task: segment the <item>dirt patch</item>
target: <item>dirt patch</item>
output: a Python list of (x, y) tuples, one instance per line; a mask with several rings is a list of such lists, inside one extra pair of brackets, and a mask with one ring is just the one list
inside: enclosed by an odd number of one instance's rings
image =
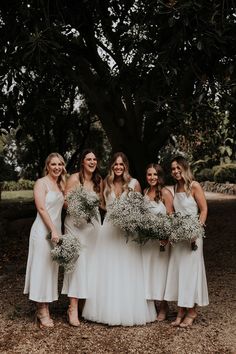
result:
[[(82, 353), (86, 354), (95, 353), (139, 353), (188, 354), (198, 353), (211, 354), (232, 354), (236, 352), (235, 318), (236, 308), (235, 299), (236, 269), (234, 257), (236, 228), (235, 218), (236, 212), (236, 198), (230, 198), (226, 196), (218, 198), (208, 195), (209, 215), (207, 223), (207, 237), (204, 242), (204, 253), (208, 280), (210, 303), (207, 307), (198, 309), (199, 316), (191, 329), (171, 328), (170, 321), (176, 315), (176, 307), (174, 303), (170, 303), (170, 312), (168, 320), (162, 323), (155, 322), (146, 326), (124, 327), (110, 327), (89, 322), (82, 320), (79, 328), (70, 327), (66, 320), (67, 297), (61, 296), (58, 302), (52, 305), (51, 310), (56, 326), (52, 329), (41, 330), (33, 323), (34, 311), (34, 304), (28, 301), (27, 296), (22, 295), (28, 246), (29, 231), (33, 218), (18, 220), (8, 223), (7, 230), (7, 237), (1, 238), (0, 289), (0, 353)], [(60, 274), (60, 288), (62, 281), (62, 274)]]

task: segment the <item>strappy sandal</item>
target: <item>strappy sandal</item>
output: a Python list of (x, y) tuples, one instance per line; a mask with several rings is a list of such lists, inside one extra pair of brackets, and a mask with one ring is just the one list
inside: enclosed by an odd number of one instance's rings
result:
[(70, 305), (67, 311), (67, 318), (70, 325), (76, 327), (80, 326), (80, 322), (78, 318), (78, 311), (77, 307), (74, 307)]
[(197, 317), (197, 314), (193, 315), (187, 314), (184, 319), (183, 322), (181, 322), (179, 326), (182, 328), (186, 328), (192, 326), (194, 322)]
[(54, 324), (52, 319), (46, 314), (46, 315), (41, 313), (38, 311), (36, 311), (35, 316), (35, 322), (39, 327), (39, 328), (43, 329), (41, 328), (50, 328), (54, 327)]
[(158, 322), (162, 322), (162, 321), (166, 320), (167, 316), (167, 315), (169, 308), (168, 304), (167, 304), (163, 306), (161, 306), (160, 311), (158, 314), (157, 319)]
[(177, 316), (175, 320), (176, 321), (171, 322), (171, 326), (176, 327), (180, 326), (180, 325), (182, 321), (185, 316), (185, 313), (184, 313), (181, 315), (177, 314)]

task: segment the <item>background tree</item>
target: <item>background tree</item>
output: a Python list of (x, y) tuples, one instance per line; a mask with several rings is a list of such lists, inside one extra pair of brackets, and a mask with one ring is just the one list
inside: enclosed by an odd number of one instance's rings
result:
[(215, 131), (217, 124), (214, 113), (218, 109), (224, 111), (227, 104), (230, 121), (235, 98), (235, 38), (233, 34), (235, 29), (235, 11), (234, 2), (230, 0), (192, 1), (161, 1), (107, 0), (67, 1), (63, 0), (51, 1), (45, 0), (37, 1), (15, 0), (1, 5), (2, 27), (1, 25), (2, 57), (1, 71), (4, 83), (10, 86), (11, 80), (22, 90), (22, 78), (18, 76), (23, 67), (27, 73), (32, 72), (34, 77), (46, 75), (46, 73), (71, 83), (84, 94), (91, 114), (98, 116), (107, 135), (113, 149), (126, 152), (131, 161), (134, 172), (138, 177), (148, 161), (155, 160), (160, 149), (172, 135), (187, 134), (190, 126), (199, 133)]

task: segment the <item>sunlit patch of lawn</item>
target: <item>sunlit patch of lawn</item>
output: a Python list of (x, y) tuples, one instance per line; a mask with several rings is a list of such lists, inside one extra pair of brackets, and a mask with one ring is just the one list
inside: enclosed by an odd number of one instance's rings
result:
[(6, 200), (7, 201), (29, 201), (33, 200), (33, 190), (22, 190), (20, 191), (3, 191), (2, 194), (2, 201)]

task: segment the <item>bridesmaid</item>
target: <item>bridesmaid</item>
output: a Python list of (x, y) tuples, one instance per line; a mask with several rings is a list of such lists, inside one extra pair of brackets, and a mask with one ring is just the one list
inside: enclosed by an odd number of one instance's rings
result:
[[(120, 228), (114, 227), (112, 223), (105, 217), (97, 243), (93, 265), (93, 278), (90, 296), (87, 300), (83, 312), (83, 317), (89, 320), (110, 325), (121, 325), (125, 326), (142, 325), (155, 320), (156, 316), (155, 306), (153, 301), (147, 301), (145, 295), (141, 248), (137, 243), (130, 241), (126, 242), (125, 234)], [(141, 192), (141, 188), (139, 182), (130, 176), (128, 159), (124, 153), (118, 151), (113, 157), (109, 169), (108, 174), (104, 182), (104, 194), (107, 212), (112, 206), (112, 204), (117, 198), (124, 199), (129, 191)]]
[[(88, 284), (90, 264), (92, 259), (97, 236), (101, 223), (99, 211), (97, 209), (97, 219), (93, 219), (91, 223), (87, 223), (86, 221), (82, 222), (79, 227), (74, 224), (73, 219), (70, 215), (67, 215), (65, 219), (65, 233), (70, 233), (79, 237), (82, 246), (81, 253), (76, 263), (74, 271), (71, 273), (65, 273), (63, 283), (62, 294), (67, 294), (70, 300), (69, 310), (67, 311), (69, 324), (76, 327), (80, 325), (78, 317), (78, 299), (86, 299), (88, 296)], [(97, 194), (102, 201), (103, 185), (102, 179), (98, 171), (97, 163), (97, 158), (94, 152), (90, 149), (86, 149), (81, 153), (80, 171), (71, 175), (68, 180), (66, 186), (65, 195), (69, 192), (73, 192), (77, 187), (82, 186), (90, 193)]]
[[(208, 305), (208, 293), (203, 254), (203, 239), (197, 239), (196, 243), (198, 247), (196, 251), (191, 251), (189, 243), (184, 241), (178, 243), (172, 248), (170, 258), (167, 278), (167, 282), (165, 296), (165, 300), (170, 301), (177, 301), (178, 305), (178, 312), (176, 320), (171, 323), (173, 326), (188, 327), (192, 325), (197, 316), (196, 308), (196, 304), (200, 306), (204, 306)], [(174, 205), (175, 211), (185, 215), (191, 215), (195, 216), (199, 214), (199, 223), (204, 226), (207, 216), (207, 205), (204, 193), (199, 183), (193, 180), (193, 176), (188, 163), (184, 157), (178, 156), (171, 161), (171, 172), (173, 177), (177, 182), (174, 189)]]
[(65, 162), (61, 155), (57, 153), (51, 153), (46, 159), (44, 171), (45, 176), (37, 180), (34, 187), (34, 197), (37, 210), (37, 216), (32, 226), (30, 234), (28, 259), (27, 263), (24, 293), (29, 295), (29, 299), (35, 301), (37, 306), (36, 317), (37, 322), (39, 322), (40, 328), (45, 327), (53, 327), (54, 325), (49, 313), (49, 303), (58, 299), (58, 264), (52, 261), (50, 253), (51, 249), (50, 242), (45, 238), (51, 231), (51, 241), (57, 243), (61, 234), (61, 213), (64, 201), (63, 193), (65, 185)]
[[(142, 246), (142, 251), (144, 274), (145, 283), (146, 299), (151, 300), (156, 300), (161, 301), (160, 306), (160, 310), (157, 319), (159, 322), (165, 320), (167, 315), (168, 306), (166, 301), (164, 301), (164, 294), (165, 290), (168, 266), (169, 258), (169, 246), (166, 241), (160, 242), (161, 245), (165, 246), (165, 252), (160, 252), (160, 251), (159, 242), (152, 241), (148, 241), (145, 245)], [(157, 164), (152, 163), (147, 166), (146, 173), (146, 180), (149, 186), (144, 192), (145, 198), (147, 199), (151, 213), (156, 214), (160, 213), (163, 214), (169, 214), (173, 213), (173, 195), (168, 189), (164, 187), (164, 172), (161, 166)]]

